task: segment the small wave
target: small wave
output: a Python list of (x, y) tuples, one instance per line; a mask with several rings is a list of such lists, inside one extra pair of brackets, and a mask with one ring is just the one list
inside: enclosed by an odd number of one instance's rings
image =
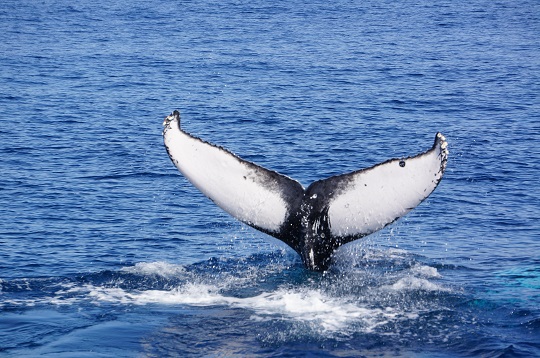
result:
[(151, 179), (173, 177), (177, 174), (173, 174), (150, 172), (134, 172), (132, 173), (113, 173), (105, 175), (91, 175), (81, 176), (82, 179), (105, 180), (121, 180), (131, 178), (138, 178)]

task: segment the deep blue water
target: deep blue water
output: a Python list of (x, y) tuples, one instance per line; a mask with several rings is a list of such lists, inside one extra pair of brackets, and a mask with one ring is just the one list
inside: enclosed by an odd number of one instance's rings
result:
[[(540, 3), (536, 1), (331, 1), (290, 2), (236, 1), (41, 1), (2, 1), (0, 13), (0, 356), (124, 357), (199, 356), (316, 356), (521, 357), (540, 356), (540, 97)], [(197, 191), (173, 167), (162, 145), (161, 122), (173, 109), (180, 109), (185, 130), (308, 185), (314, 180), (429, 149), (436, 131), (442, 131), (449, 141), (450, 156), (444, 180), (427, 201), (391, 227), (340, 249), (331, 270), (324, 275), (306, 271), (295, 253), (282, 244), (233, 220)]]

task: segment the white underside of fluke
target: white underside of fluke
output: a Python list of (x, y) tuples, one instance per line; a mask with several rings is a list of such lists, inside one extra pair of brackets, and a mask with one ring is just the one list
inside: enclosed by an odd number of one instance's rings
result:
[(446, 143), (442, 135), (438, 134), (436, 146), (431, 150), (412, 158), (394, 159), (365, 170), (349, 175), (347, 188), (330, 201), (328, 214), (332, 234), (336, 236), (365, 235), (375, 232), (404, 215), (421, 203), (435, 189), (442, 177), (447, 156)]
[(269, 182), (264, 183), (260, 182), (268, 178), (260, 178), (257, 166), (242, 160), (224, 149), (210, 144), (192, 136), (180, 130), (178, 119), (171, 120), (164, 131), (164, 143), (173, 162), (180, 172), (196, 187), (205, 195), (221, 208), (234, 217), (244, 222), (276, 233), (285, 219), (287, 212), (287, 205), (276, 186)]

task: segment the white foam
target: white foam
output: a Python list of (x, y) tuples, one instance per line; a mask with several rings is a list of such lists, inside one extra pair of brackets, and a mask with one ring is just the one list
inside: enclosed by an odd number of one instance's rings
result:
[(428, 280), (424, 278), (412, 277), (403, 277), (393, 284), (385, 287), (386, 288), (398, 291), (411, 291), (415, 290), (430, 291), (441, 291), (448, 292), (449, 289)]
[(277, 317), (281, 317), (310, 324), (312, 328), (329, 332), (342, 331), (352, 324), (357, 324), (361, 326), (363, 331), (372, 331), (375, 327), (397, 317), (392, 309), (383, 310), (379, 308), (363, 307), (344, 298), (337, 298), (328, 296), (317, 290), (294, 291), (281, 289), (271, 293), (267, 293), (244, 300), (241, 304), (246, 308), (253, 309), (255, 313), (254, 318), (259, 319), (273, 319)]
[(411, 268), (411, 272), (416, 275), (418, 275), (425, 278), (439, 278), (443, 277), (441, 276), (436, 268), (429, 266), (423, 265), (417, 264), (419, 265), (416, 265)]
[(183, 265), (179, 265), (167, 263), (168, 262), (159, 261), (157, 262), (144, 262), (136, 263), (135, 266), (125, 267), (122, 268), (121, 271), (130, 273), (143, 275), (150, 276), (159, 276), (167, 278), (174, 277), (182, 275), (186, 271)]
[[(308, 288), (278, 288), (272, 292), (266, 292), (255, 296), (242, 298), (224, 295), (222, 292), (234, 286), (241, 285), (254, 278), (251, 273), (244, 277), (224, 277), (210, 283), (192, 282), (171, 290), (152, 290), (129, 292), (116, 288), (91, 287), (90, 296), (96, 300), (140, 305), (151, 304), (171, 304), (199, 306), (227, 306), (252, 310), (252, 319), (260, 320), (284, 319), (307, 324), (314, 329), (325, 332), (341, 332), (352, 326), (359, 328), (364, 332), (368, 332), (390, 321), (405, 319), (413, 319), (418, 315), (413, 312), (403, 312), (397, 307), (375, 308), (359, 301), (357, 297), (336, 297), (325, 293), (318, 289)], [(432, 281), (441, 277), (436, 268), (420, 264), (416, 264), (396, 277), (397, 281), (390, 285), (378, 286), (384, 291), (440, 291), (449, 292), (447, 288)], [(142, 263), (123, 269), (125, 271), (148, 275), (172, 276), (185, 274), (185, 267), (162, 262)], [(389, 249), (384, 256), (403, 256), (407, 252), (399, 249)]]
[(400, 314), (392, 308), (376, 308), (363, 306), (350, 298), (338, 298), (329, 296), (316, 289), (278, 289), (274, 292), (264, 293), (252, 297), (242, 298), (223, 295), (217, 287), (200, 284), (188, 284), (183, 287), (172, 290), (152, 290), (129, 292), (119, 288), (107, 288), (88, 286), (89, 296), (98, 303), (103, 301), (137, 305), (156, 304), (170, 304), (200, 306), (229, 306), (233, 308), (241, 308), (253, 311), (252, 319), (260, 321), (278, 319), (305, 323), (312, 329), (321, 332), (346, 332), (348, 327), (353, 325), (365, 332), (371, 332), (378, 326), (397, 319), (410, 319), (409, 315)]

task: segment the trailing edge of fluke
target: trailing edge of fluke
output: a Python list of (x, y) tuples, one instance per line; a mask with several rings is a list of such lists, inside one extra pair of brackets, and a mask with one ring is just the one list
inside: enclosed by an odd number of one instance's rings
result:
[(176, 110), (165, 118), (163, 134), (165, 146), (171, 160), (181, 173), (197, 188), (223, 210), (242, 222), (284, 242), (298, 253), (306, 267), (312, 270), (324, 271), (330, 266), (332, 253), (342, 245), (370, 234), (385, 227), (413, 209), (429, 196), (441, 181), (446, 165), (448, 153), (446, 139), (441, 133), (437, 133), (431, 149), (411, 157), (391, 159), (371, 167), (313, 182), (306, 189), (298, 182), (286, 176), (244, 160), (223, 148), (204, 141), (182, 130), (180, 126), (180, 113)]

